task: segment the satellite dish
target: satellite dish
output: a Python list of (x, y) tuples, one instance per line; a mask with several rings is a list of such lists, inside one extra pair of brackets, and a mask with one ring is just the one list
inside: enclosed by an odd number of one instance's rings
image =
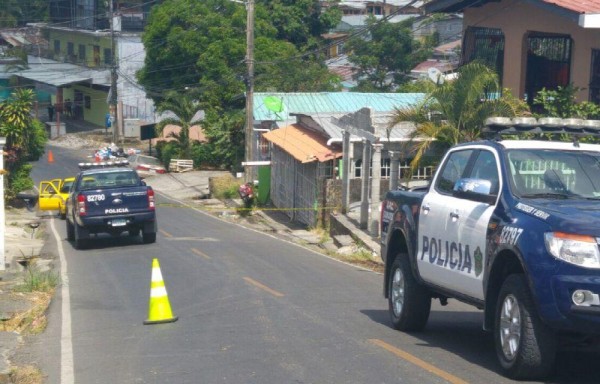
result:
[(284, 111), (283, 110), (283, 103), (282, 99), (279, 98), (274, 96), (267, 96), (269, 97), (265, 97), (264, 102), (265, 107), (269, 110), (276, 113)]
[(444, 82), (444, 76), (442, 72), (437, 68), (433, 67), (429, 67), (427, 73), (428, 71), (428, 76), (430, 80), (437, 84), (443, 84)]

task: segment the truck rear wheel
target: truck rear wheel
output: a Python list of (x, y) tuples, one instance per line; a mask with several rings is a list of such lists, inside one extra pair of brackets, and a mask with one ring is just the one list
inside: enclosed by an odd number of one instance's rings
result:
[(411, 270), (407, 254), (399, 254), (394, 261), (389, 274), (388, 287), (388, 299), (390, 316), (394, 328), (401, 331), (420, 331), (426, 326), (430, 312), (431, 304), (431, 296), (427, 289), (416, 281)]
[(87, 236), (84, 237), (84, 234), (81, 232), (84, 232), (83, 228), (76, 223), (73, 224), (74, 228), (74, 234), (75, 248), (78, 249), (82, 249), (86, 246), (87, 242)]
[(147, 244), (150, 243), (154, 243), (156, 240), (156, 232), (143, 232), (142, 236), (143, 238), (143, 242)]
[(528, 379), (541, 378), (551, 373), (555, 361), (557, 345), (557, 338), (550, 328), (545, 325), (539, 317), (534, 306), (532, 297), (527, 286), (525, 278), (522, 274), (512, 274), (505, 280), (500, 291), (496, 310), (494, 334), (496, 354), (503, 369), (507, 376), (514, 379)]
[(66, 220), (66, 224), (67, 240), (72, 241), (74, 240), (74, 235), (75, 237), (74, 231), (74, 227), (72, 223), (68, 220)]

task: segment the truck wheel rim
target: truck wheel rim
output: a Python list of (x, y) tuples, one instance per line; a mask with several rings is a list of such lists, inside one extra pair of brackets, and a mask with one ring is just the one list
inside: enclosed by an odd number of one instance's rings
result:
[(405, 290), (404, 285), (405, 285), (404, 278), (402, 271), (398, 267), (394, 272), (391, 289), (391, 293), (393, 309), (396, 316), (399, 316), (403, 310)]
[(521, 335), (521, 317), (518, 302), (515, 296), (511, 295), (507, 295), (504, 299), (500, 314), (500, 324), (499, 329), (500, 335), (500, 342), (504, 356), (509, 360), (514, 359), (518, 352)]

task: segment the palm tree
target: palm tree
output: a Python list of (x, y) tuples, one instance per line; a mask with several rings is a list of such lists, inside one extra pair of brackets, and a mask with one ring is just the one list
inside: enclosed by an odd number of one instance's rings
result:
[(200, 124), (200, 120), (193, 120), (197, 112), (201, 110), (201, 104), (194, 98), (192, 94), (185, 93), (169, 92), (165, 97), (165, 99), (158, 104), (157, 112), (161, 113), (166, 112), (170, 112), (176, 117), (168, 117), (160, 121), (156, 126), (157, 133), (161, 134), (166, 126), (171, 124), (181, 127), (179, 133), (172, 133), (171, 136), (177, 138), (181, 153), (179, 154), (185, 158), (189, 158), (191, 153), (191, 142), (189, 136), (190, 127)]
[(395, 125), (401, 122), (410, 121), (416, 123), (416, 129), (412, 134), (409, 143), (410, 148), (415, 154), (410, 167), (415, 169), (434, 141), (443, 149), (462, 142), (475, 140), (481, 137), (481, 130), (487, 117), (500, 116), (511, 117), (521, 115), (528, 111), (527, 105), (522, 101), (514, 97), (506, 90), (501, 89), (497, 75), (493, 70), (478, 62), (471, 62), (458, 69), (458, 75), (457, 79), (437, 85), (435, 89), (427, 95), (424, 101), (415, 107), (407, 109), (396, 108), (390, 122), (388, 131)]

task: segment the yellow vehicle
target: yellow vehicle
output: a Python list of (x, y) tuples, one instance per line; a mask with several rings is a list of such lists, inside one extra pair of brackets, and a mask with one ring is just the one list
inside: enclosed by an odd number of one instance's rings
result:
[(75, 180), (75, 176), (63, 179), (54, 179), (40, 182), (38, 199), (39, 209), (45, 211), (54, 210), (58, 210), (61, 219), (65, 219), (66, 215), (66, 202), (71, 186)]

